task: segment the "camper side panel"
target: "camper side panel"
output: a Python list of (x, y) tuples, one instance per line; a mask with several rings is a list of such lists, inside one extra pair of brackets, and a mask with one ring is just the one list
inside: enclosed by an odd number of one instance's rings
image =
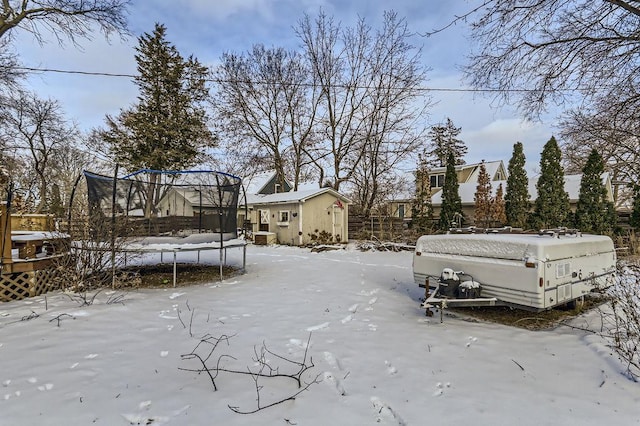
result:
[(590, 292), (593, 288), (606, 285), (608, 280), (615, 271), (616, 259), (615, 252), (612, 247), (610, 252), (600, 253), (544, 262), (545, 308), (563, 304), (583, 296)]
[(539, 261), (535, 267), (526, 267), (524, 261), (466, 256), (447, 254), (421, 252), (419, 256), (414, 255), (414, 280), (419, 285), (424, 286), (427, 279), (431, 277), (428, 284), (431, 288), (435, 288), (437, 279), (444, 268), (451, 268), (457, 271), (462, 271), (472, 277), (474, 281), (478, 281), (482, 286), (481, 297), (494, 297), (507, 303), (529, 306), (539, 309), (544, 309), (544, 291), (539, 285), (542, 272)]

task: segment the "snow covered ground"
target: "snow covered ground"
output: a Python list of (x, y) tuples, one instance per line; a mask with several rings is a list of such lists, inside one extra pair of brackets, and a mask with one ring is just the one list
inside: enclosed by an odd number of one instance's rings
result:
[[(423, 291), (412, 282), (411, 252), (361, 252), (353, 250), (312, 253), (305, 248), (249, 246), (247, 256), (247, 274), (221, 282), (162, 290), (127, 291), (121, 303), (117, 303), (122, 292), (101, 291), (89, 307), (60, 293), (0, 305), (0, 425), (248, 425), (425, 425), (640, 425), (640, 386), (623, 375), (624, 368), (598, 336), (567, 328), (534, 332), (495, 324), (467, 321), (458, 317), (426, 318), (418, 303)], [(259, 364), (251, 360), (264, 344), (274, 355), (266, 353), (267, 361), (282, 373), (296, 371), (284, 358), (302, 362), (305, 350), (315, 365), (303, 374), (304, 381), (320, 380), (295, 398), (251, 414), (235, 414), (228, 406), (247, 412), (257, 408), (256, 384), (250, 375), (219, 372), (215, 392), (209, 375), (186, 370), (199, 368), (198, 359), (180, 357), (193, 351), (204, 336), (233, 336), (218, 345), (206, 364), (213, 370), (220, 355), (222, 369), (258, 371)], [(287, 378), (260, 378), (260, 407), (285, 399), (298, 391), (297, 385)], [(240, 250), (228, 250), (229, 261), (241, 264)], [(202, 344), (195, 352), (206, 357), (210, 348)], [(588, 324), (590, 317), (580, 318), (581, 325)]]

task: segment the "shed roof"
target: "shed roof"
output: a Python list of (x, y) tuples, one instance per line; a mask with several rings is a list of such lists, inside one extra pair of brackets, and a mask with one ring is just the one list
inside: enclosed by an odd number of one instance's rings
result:
[(325, 193), (329, 193), (345, 202), (350, 203), (351, 201), (343, 195), (331, 188), (326, 187), (324, 188), (319, 188), (271, 194), (264, 195), (256, 194), (247, 194), (247, 205), (262, 204), (277, 204), (300, 203)]

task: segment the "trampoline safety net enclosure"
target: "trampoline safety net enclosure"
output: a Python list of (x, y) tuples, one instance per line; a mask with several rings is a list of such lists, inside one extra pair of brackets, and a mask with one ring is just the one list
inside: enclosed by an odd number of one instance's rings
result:
[[(111, 253), (111, 267), (115, 286), (115, 271), (122, 256), (115, 256), (115, 252), (123, 253), (130, 252), (145, 254), (173, 252), (173, 286), (177, 285), (177, 253), (196, 252), (200, 263), (200, 251), (219, 250), (220, 279), (222, 280), (227, 248), (243, 247), (242, 271), (245, 267), (246, 257), (246, 243), (238, 238), (237, 219), (237, 205), (242, 184), (240, 178), (226, 173), (214, 171), (168, 171), (142, 170), (120, 178), (84, 171), (87, 186), (89, 237), (91, 243), (84, 244), (91, 251), (103, 251), (106, 243)], [(127, 261), (124, 255), (125, 267)]]
[(242, 186), (240, 178), (226, 173), (214, 171), (167, 171), (141, 170), (121, 178), (116, 178), (85, 171), (84, 175), (86, 179), (91, 224), (98, 226), (100, 221), (110, 222), (117, 235), (123, 237), (145, 237), (160, 236), (185, 237), (195, 234), (214, 234), (219, 242), (237, 238), (237, 209), (239, 193)]

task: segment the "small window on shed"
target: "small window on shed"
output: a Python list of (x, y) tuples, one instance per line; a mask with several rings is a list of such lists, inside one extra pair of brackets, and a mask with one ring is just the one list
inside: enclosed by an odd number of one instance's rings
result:
[(288, 211), (279, 211), (278, 216), (278, 223), (288, 223), (290, 219), (290, 212)]

